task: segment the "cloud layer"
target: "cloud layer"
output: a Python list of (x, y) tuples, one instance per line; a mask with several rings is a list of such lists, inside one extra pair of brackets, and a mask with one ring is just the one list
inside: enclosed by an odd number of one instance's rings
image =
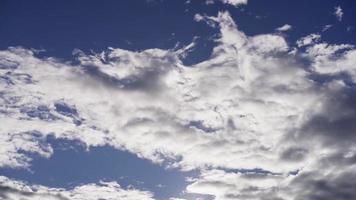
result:
[[(296, 45), (289, 45), (281, 35), (271, 34), (247, 36), (240, 30), (227, 12), (221, 12), (215, 17), (196, 15), (195, 19), (220, 30), (220, 36), (210, 58), (193, 66), (185, 66), (181, 60), (187, 49), (172, 50), (150, 49), (138, 52), (110, 48), (105, 52), (88, 55), (79, 50), (73, 52), (79, 64), (68, 63), (51, 58), (38, 58), (34, 51), (15, 46), (0, 52), (0, 119), (3, 124), (0, 128), (0, 166), (15, 167), (29, 167), (31, 159), (27, 153), (35, 153), (48, 158), (54, 152), (45, 139), (47, 135), (74, 140), (79, 140), (88, 146), (108, 145), (134, 153), (155, 163), (184, 170), (200, 169), (200, 177), (191, 177), (187, 192), (212, 195), (217, 199), (351, 199), (356, 195), (354, 191), (355, 163), (355, 128), (356, 110), (355, 102), (356, 51), (352, 45), (344, 44), (339, 45), (323, 43), (317, 34), (310, 35), (298, 41)], [(104, 186), (121, 191), (120, 187), (113, 182)], [(81, 186), (96, 190), (97, 185)]]
[(0, 175), (0, 198), (10, 200), (39, 200), (43, 199), (54, 200), (96, 200), (100, 199), (115, 200), (119, 199), (136, 200), (153, 200), (152, 193), (146, 191), (142, 191), (131, 189), (126, 190), (120, 187), (120, 185), (115, 182), (101, 182), (98, 184), (90, 184), (78, 186), (70, 190), (66, 190), (62, 188), (49, 188), (44, 186), (38, 185), (28, 185), (20, 181), (13, 180)]

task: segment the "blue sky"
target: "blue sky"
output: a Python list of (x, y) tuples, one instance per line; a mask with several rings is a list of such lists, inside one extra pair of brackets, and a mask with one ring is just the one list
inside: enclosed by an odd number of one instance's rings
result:
[(355, 187), (356, 167), (356, 122), (355, 85), (356, 77), (356, 2), (351, 0), (274, 1), (252, 0), (186, 0), (69, 1), (11, 1), (1, 0), (0, 6), (0, 199), (89, 199), (226, 200), (230, 199), (283, 200), (356, 199)]
[[(323, 39), (335, 43), (355, 43), (355, 31), (352, 31), (355, 17), (354, 11), (356, 4), (352, 1), (327, 0), (329, 1), (316, 0), (311, 2), (307, 1), (296, 1), (288, 2), (281, 0), (274, 0), (273, 2), (251, 1), (246, 5), (236, 7), (224, 4), (218, 1), (211, 5), (206, 5), (205, 1), (192, 1), (188, 4), (181, 0), (165, 1), (149, 1), (135, 0), (123, 2), (109, 1), (103, 4), (95, 1), (80, 2), (64, 1), (56, 1), (52, 2), (42, 1), (29, 2), (25, 1), (2, 1), (1, 10), (1, 34), (2, 38), (1, 47), (6, 48), (10, 46), (22, 46), (27, 48), (46, 49), (46, 55), (68, 59), (72, 58), (71, 53), (73, 49), (77, 48), (87, 52), (91, 50), (100, 52), (109, 47), (117, 47), (130, 50), (142, 50), (152, 48), (159, 48), (168, 49), (173, 47), (178, 43), (185, 45), (189, 44), (197, 35), (201, 41), (199, 51), (193, 52), (190, 59), (196, 62), (209, 56), (212, 46), (208, 38), (219, 32), (203, 24), (197, 23), (193, 20), (195, 14), (202, 13), (213, 16), (222, 10), (227, 10), (237, 22), (240, 28), (248, 35), (253, 35), (273, 32), (275, 28), (285, 24), (293, 24), (294, 30), (288, 33), (287, 41), (294, 42), (299, 38), (314, 32), (320, 32), (325, 25), (334, 25), (331, 29), (323, 34)], [(341, 6), (345, 13), (341, 22), (333, 15), (335, 6)], [(347, 27), (351, 27), (351, 31), (347, 31)], [(208, 45), (207, 49), (203, 45)]]

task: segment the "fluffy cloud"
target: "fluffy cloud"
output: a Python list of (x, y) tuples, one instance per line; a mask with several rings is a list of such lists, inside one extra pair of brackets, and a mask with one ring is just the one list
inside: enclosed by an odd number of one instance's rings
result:
[(356, 79), (356, 70), (355, 65), (356, 59), (355, 54), (356, 56), (356, 50), (352, 49), (355, 47), (352, 45), (345, 44), (337, 45), (332, 45), (325, 43), (318, 43), (308, 48), (306, 53), (308, 57), (312, 59), (312, 66), (317, 73), (327, 75), (333, 75), (333, 76), (344, 73), (351, 78), (354, 83)]
[(34, 131), (32, 132), (12, 133), (2, 134), (1, 133), (0, 140), (1, 147), (0, 152), (0, 161), (1, 159), (0, 166), (3, 167), (13, 167), (17, 168), (28, 167), (31, 160), (29, 156), (28, 158), (29, 153), (37, 154), (43, 157), (50, 157), (53, 151), (50, 145), (46, 144), (45, 139), (42, 134), (37, 133)]
[(288, 24), (286, 24), (284, 25), (275, 29), (278, 31), (282, 31), (280, 32), (288, 31), (292, 29), (292, 26)]
[(23, 182), (15, 180), (2, 176), (0, 176), (0, 199), (15, 200), (21, 199), (24, 200), (38, 200), (42, 199), (57, 200), (98, 200), (102, 199), (113, 200), (121, 199), (130, 200), (153, 200), (152, 193), (145, 191), (141, 191), (134, 189), (123, 189), (118, 183), (114, 182), (101, 182), (98, 184), (90, 184), (78, 186), (72, 189), (68, 190), (61, 188), (51, 188), (40, 185), (28, 185)]
[[(352, 182), (343, 178), (349, 171), (352, 176), (355, 135), (355, 90), (350, 84), (355, 82), (355, 51), (351, 45), (332, 45), (320, 42), (320, 36), (313, 34), (297, 41), (297, 47), (305, 47), (305, 51), (291, 49), (282, 36), (273, 34), (246, 36), (238, 27), (227, 12), (220, 12), (216, 17), (196, 15), (195, 20), (219, 29), (220, 35), (210, 58), (193, 66), (186, 66), (180, 61), (186, 49), (172, 50), (150, 49), (138, 52), (111, 48), (99, 54), (87, 55), (79, 50), (73, 52), (79, 64), (66, 63), (50, 58), (38, 58), (32, 51), (21, 48), (11, 48), (0, 52), (1, 92), (0, 120), (5, 124), (0, 130), (2, 144), (0, 162), (2, 166), (27, 167), (31, 160), (22, 152), (30, 152), (49, 157), (52, 151), (44, 138), (49, 135), (81, 141), (88, 146), (108, 145), (120, 149), (125, 149), (153, 162), (185, 170), (196, 169), (201, 170), (200, 176), (192, 178), (191, 183), (187, 188), (188, 192), (213, 195), (217, 199), (298, 199), (298, 193), (306, 199), (315, 199), (312, 195), (326, 196), (332, 191), (350, 196)], [(331, 161), (322, 170), (318, 169), (322, 161)], [(318, 186), (319, 181), (326, 181), (326, 185), (333, 190)], [(344, 193), (336, 183), (344, 184), (348, 189)], [(332, 171), (337, 165), (338, 171)]]

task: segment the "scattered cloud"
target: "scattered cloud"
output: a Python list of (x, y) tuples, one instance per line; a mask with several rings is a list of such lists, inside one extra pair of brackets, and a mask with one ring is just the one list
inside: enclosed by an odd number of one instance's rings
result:
[(288, 24), (286, 24), (280, 27), (276, 28), (277, 31), (283, 32), (288, 31), (292, 29), (292, 26)]
[(298, 40), (297, 41), (296, 43), (298, 47), (302, 47), (314, 44), (320, 41), (321, 39), (321, 35), (313, 33), (314, 34), (311, 34), (307, 36), (303, 37)]
[(75, 187), (67, 190), (63, 188), (50, 188), (45, 186), (39, 185), (29, 185), (23, 182), (15, 180), (2, 176), (0, 176), (0, 199), (15, 200), (21, 199), (24, 200), (38, 200), (42, 199), (55, 200), (97, 200), (101, 199), (114, 200), (120, 199), (131, 200), (153, 200), (153, 193), (145, 191), (141, 191), (134, 189), (123, 189), (118, 183), (114, 182), (101, 182), (97, 184), (88, 184)]
[(26, 132), (10, 134), (11, 133), (5, 134), (0, 134), (0, 143), (2, 146), (0, 149), (0, 167), (6, 167), (19, 168), (28, 167), (32, 159), (27, 155), (32, 154), (37, 154), (43, 157), (49, 157), (52, 155), (53, 151), (50, 145), (45, 142), (43, 135), (35, 131)]
[(343, 18), (344, 13), (341, 7), (340, 6), (336, 6), (338, 7), (335, 7), (334, 15), (335, 15), (338, 20), (338, 21), (342, 21), (342, 16)]

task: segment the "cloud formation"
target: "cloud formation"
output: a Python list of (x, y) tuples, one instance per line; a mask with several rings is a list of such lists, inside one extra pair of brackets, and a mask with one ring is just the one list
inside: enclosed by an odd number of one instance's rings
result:
[(72, 189), (68, 190), (61, 188), (50, 188), (45, 186), (39, 185), (28, 185), (20, 181), (14, 180), (0, 175), (0, 198), (10, 200), (39, 200), (43, 199), (54, 200), (97, 200), (101, 199), (112, 200), (122, 199), (129, 200), (153, 200), (152, 193), (145, 191), (141, 191), (134, 189), (130, 189), (124, 190), (119, 184), (115, 182), (101, 182), (98, 184), (90, 184), (78, 186)]
[[(324, 199), (328, 196), (342, 200), (350, 199), (355, 183), (350, 177), (355, 177), (355, 126), (353, 122), (356, 118), (355, 101), (355, 51), (353, 45), (343, 44), (338, 45), (321, 42), (320, 35), (314, 34), (298, 40), (296, 49), (288, 45), (282, 36), (274, 34), (248, 36), (238, 28), (228, 12), (221, 12), (216, 16), (195, 15), (195, 20), (221, 30), (210, 58), (193, 66), (186, 66), (180, 61), (186, 49), (173, 50), (151, 49), (138, 52), (111, 48), (101, 53), (88, 55), (79, 50), (73, 52), (79, 64), (66, 63), (52, 58), (38, 58), (33, 51), (18, 47), (0, 51), (0, 102), (0, 119), (4, 125), (0, 129), (1, 149), (0, 166), (29, 167), (31, 159), (25, 152), (37, 153), (48, 158), (53, 151), (44, 139), (49, 135), (83, 142), (87, 146), (107, 145), (132, 152), (155, 163), (184, 170), (200, 169), (201, 175), (192, 178), (186, 192), (212, 195), (217, 199)], [(104, 187), (122, 189), (110, 183)], [(97, 185), (88, 185), (91, 189), (96, 190)]]

